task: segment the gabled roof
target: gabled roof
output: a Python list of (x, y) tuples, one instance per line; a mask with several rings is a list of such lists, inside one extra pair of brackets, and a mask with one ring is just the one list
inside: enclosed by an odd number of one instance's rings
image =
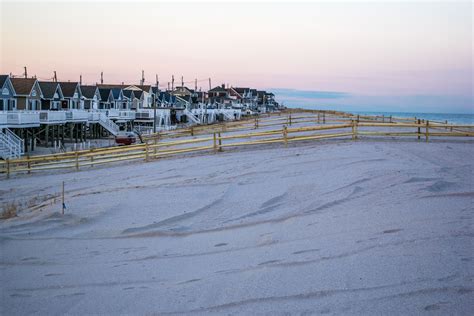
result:
[(243, 94), (248, 91), (250, 90), (250, 88), (240, 87), (233, 87), (233, 90), (242, 95)]
[(129, 90), (125, 89), (124, 91), (123, 89), (123, 95), (128, 98), (130, 98), (128, 99), (132, 98), (133, 95), (134, 97), (134, 92), (133, 90)]
[(220, 86), (216, 86), (216, 87), (208, 91), (211, 92), (222, 92), (226, 93), (227, 91), (224, 87)]
[(97, 86), (93, 85), (81, 85), (81, 88), (82, 96), (88, 99), (93, 99), (97, 89), (98, 89)]
[(38, 83), (42, 92), (43, 98), (46, 99), (53, 99), (56, 92), (59, 88), (59, 90), (61, 94), (61, 99), (62, 97), (62, 92), (60, 87), (58, 83), (57, 82), (45, 81), (38, 81)]
[(72, 98), (73, 97), (77, 87), (80, 84), (77, 82), (59, 82), (59, 84), (63, 93), (64, 97)]
[(108, 101), (109, 96), (111, 92), (111, 89), (109, 88), (99, 88), (99, 92), (101, 101), (106, 102)]
[(153, 88), (152, 86), (152, 91), (155, 95), (159, 90), (159, 87), (158, 89), (155, 85)]
[(7, 75), (0, 75), (0, 88), (3, 87), (9, 76)]
[(97, 84), (97, 87), (100, 88), (108, 88), (106, 89), (119, 88), (124, 89), (131, 86), (132, 85), (122, 84)]
[(144, 91), (142, 90), (135, 90), (133, 91), (135, 98), (141, 99), (142, 96)]
[(151, 88), (151, 85), (137, 85), (135, 86), (146, 92), (149, 92)]
[(37, 79), (33, 78), (10, 78), (11, 82), (15, 91), (16, 96), (17, 95), (21, 95), (26, 96), (30, 95), (31, 91), (32, 91), (34, 86), (37, 81)]
[(111, 90), (113, 98), (115, 99), (119, 99), (120, 96), (122, 92), (122, 88), (112, 88)]

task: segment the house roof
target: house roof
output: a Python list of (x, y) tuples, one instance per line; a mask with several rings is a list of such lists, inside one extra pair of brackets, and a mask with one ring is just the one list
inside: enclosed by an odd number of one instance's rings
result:
[(136, 98), (140, 99), (141, 98), (143, 94), (143, 90), (136, 90), (132, 91), (134, 92), (135, 99)]
[(137, 87), (144, 91), (149, 92), (151, 88), (151, 85), (136, 85), (136, 87)]
[(99, 92), (101, 100), (102, 101), (108, 101), (108, 100), (111, 90), (110, 88), (99, 88)]
[(97, 87), (100, 88), (112, 89), (113, 88), (119, 88), (124, 89), (131, 86), (132, 85), (122, 84), (97, 84)]
[(241, 94), (245, 93), (245, 92), (250, 90), (250, 88), (238, 87), (233, 87), (233, 88), (237, 93)]
[(15, 91), (16, 96), (17, 95), (30, 95), (31, 92), (37, 80), (34, 78), (10, 78), (11, 82)]
[(77, 82), (59, 82), (59, 84), (63, 93), (64, 97), (69, 97), (69, 98), (73, 97), (77, 87), (79, 83)]
[(58, 88), (58, 84), (57, 82), (43, 81), (38, 81), (38, 83), (41, 89), (43, 96), (44, 99), (53, 99), (56, 92)]
[(122, 89), (120, 88), (112, 88), (111, 90), (112, 92), (112, 96), (113, 94), (114, 99), (119, 99)]
[(220, 86), (218, 86), (210, 90), (208, 91), (210, 92), (227, 92), (227, 91), (224, 87)]
[(135, 92), (133, 90), (129, 90), (125, 89), (124, 91), (123, 89), (123, 95), (128, 98), (132, 98), (132, 94)]
[(0, 87), (3, 87), (9, 76), (7, 75), (0, 75)]
[(93, 99), (97, 89), (97, 86), (93, 85), (81, 85), (81, 90), (82, 94), (85, 98), (92, 99)]

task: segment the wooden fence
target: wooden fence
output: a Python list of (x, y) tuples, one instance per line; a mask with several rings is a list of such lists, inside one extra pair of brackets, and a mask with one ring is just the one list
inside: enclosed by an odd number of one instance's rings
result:
[[(401, 122), (392, 118), (385, 122), (373, 118), (348, 116), (337, 114), (326, 116), (323, 124), (321, 115), (317, 116), (290, 115), (270, 116), (263, 120), (258, 118), (243, 123), (219, 124), (182, 130), (175, 133), (164, 133), (160, 135), (153, 135), (147, 139), (145, 143), (121, 147), (110, 147), (47, 155), (34, 156), (0, 162), (0, 172), (8, 176), (18, 173), (30, 173), (43, 170), (67, 169), (80, 170), (106, 164), (135, 160), (147, 162), (151, 160), (183, 153), (208, 152), (218, 153), (226, 148), (233, 147), (280, 143), (286, 146), (289, 142), (316, 140), (335, 138), (347, 138), (355, 140), (361, 137), (373, 136), (390, 137), (415, 137), (415, 139), (424, 139), (427, 143), (431, 137), (474, 137), (474, 125), (453, 125), (442, 123), (434, 123), (420, 120)], [(319, 123), (318, 125), (291, 127), (303, 123)], [(233, 134), (237, 131), (255, 130), (251, 132)], [(279, 125), (276, 129), (257, 130)], [(324, 124), (331, 121), (333, 124)], [(180, 137), (186, 139), (176, 139)]]

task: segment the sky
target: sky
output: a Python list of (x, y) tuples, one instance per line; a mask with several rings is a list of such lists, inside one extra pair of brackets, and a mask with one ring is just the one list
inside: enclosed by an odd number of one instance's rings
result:
[(295, 106), (360, 110), (468, 113), (474, 113), (473, 80), (473, 63), (472, 4), (468, 1), (417, 2), (411, 1), (353, 1), (257, 2), (193, 2), (71, 1), (16, 1), (0, 0), (0, 72), (21, 75), (25, 65), (30, 75), (49, 80), (56, 69), (59, 80), (78, 80), (82, 73), (83, 83), (98, 83), (102, 70), (107, 83), (138, 83), (144, 70), (146, 83), (155, 84), (155, 75), (159, 76), (160, 85), (165, 87), (173, 75), (178, 86), (182, 76), (189, 86), (194, 87), (194, 79), (198, 79), (198, 88), (209, 89), (209, 77), (213, 86), (223, 83), (238, 87), (247, 86), (275, 91), (278, 100), (289, 106)]

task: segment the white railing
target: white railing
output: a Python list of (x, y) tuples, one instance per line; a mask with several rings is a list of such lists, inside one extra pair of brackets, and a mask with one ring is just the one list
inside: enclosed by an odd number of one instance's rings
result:
[(107, 130), (113, 135), (117, 135), (120, 129), (118, 125), (116, 124), (111, 120), (103, 113), (100, 116), (99, 121), (100, 125), (104, 127)]
[(119, 119), (132, 120), (134, 120), (136, 117), (136, 112), (134, 111), (124, 110), (120, 110), (119, 113)]
[(88, 112), (84, 110), (68, 110), (70, 111), (66, 111), (66, 120), (69, 121), (87, 121), (88, 119)]
[(106, 112), (108, 118), (111, 119), (118, 119), (119, 117), (119, 115), (120, 111), (116, 109), (108, 109)]
[(100, 112), (90, 111), (92, 112), (88, 112), (88, 121), (91, 122), (97, 122), (101, 119), (100, 118), (101, 113)]
[(12, 126), (27, 125), (39, 125), (40, 123), (40, 113), (35, 111), (31, 111), (23, 112), (20, 111), (16, 112), (7, 112), (7, 124), (10, 128)]
[(186, 109), (184, 109), (184, 113), (190, 121), (191, 121), (196, 124), (200, 124), (201, 123), (199, 119), (191, 112)]
[(18, 158), (24, 154), (24, 141), (6, 127), (2, 132), (0, 129), (0, 155), (3, 159)]
[(3, 128), (7, 126), (8, 119), (7, 118), (7, 112), (0, 112), (0, 128)]
[(66, 112), (64, 111), (40, 111), (40, 122), (43, 123), (56, 123), (65, 122), (66, 120)]

